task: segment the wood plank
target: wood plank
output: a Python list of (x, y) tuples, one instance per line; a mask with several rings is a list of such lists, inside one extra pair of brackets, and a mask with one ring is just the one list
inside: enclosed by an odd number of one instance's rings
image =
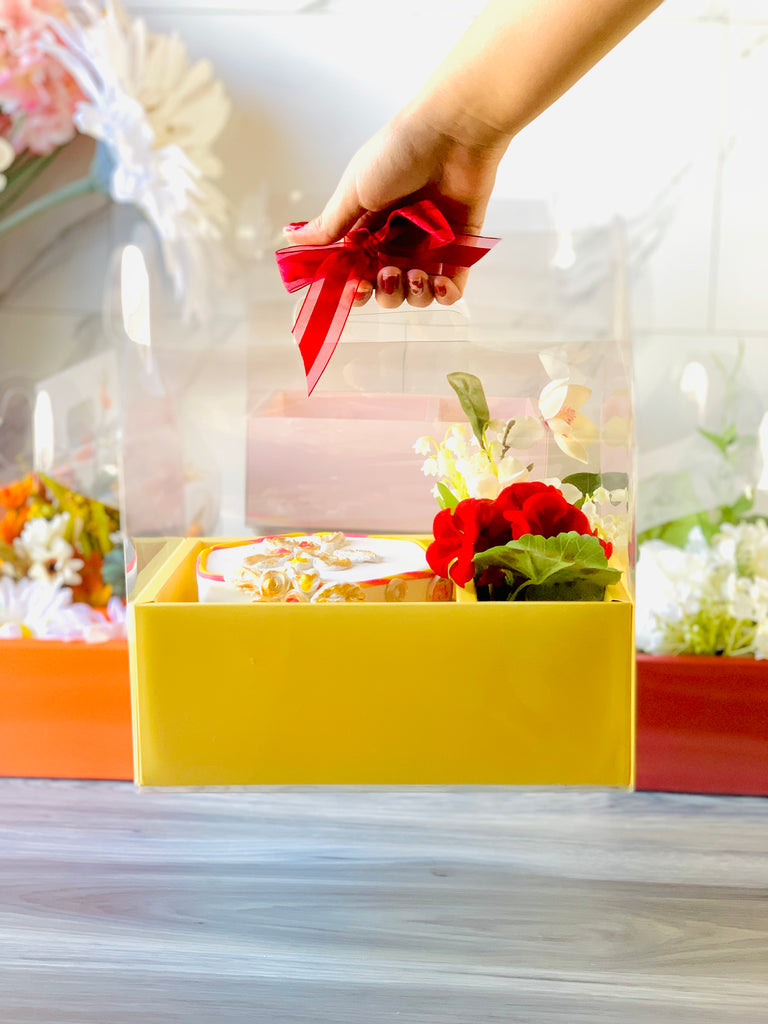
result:
[(620, 1022), (624, 1024), (763, 1022), (768, 1012), (768, 808), (766, 800), (578, 790), (285, 788), (250, 790), (137, 790), (129, 784), (5, 779), (0, 782), (0, 1016), (3, 1024), (112, 1024), (183, 1021), (189, 1024), (393, 1022)]

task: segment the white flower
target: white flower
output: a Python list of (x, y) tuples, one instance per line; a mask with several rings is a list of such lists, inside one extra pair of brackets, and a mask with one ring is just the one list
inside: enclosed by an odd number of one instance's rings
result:
[(7, 179), (2, 172), (9, 168), (15, 159), (15, 151), (6, 138), (0, 137), (0, 193), (4, 190), (7, 184)]
[(462, 458), (456, 458), (455, 467), (463, 480), (470, 498), (496, 498), (500, 491), (499, 481), (494, 469), (493, 465), (486, 452), (478, 450)]
[(502, 489), (517, 481), (526, 480), (529, 474), (529, 471), (527, 466), (510, 453), (506, 453), (496, 464), (496, 468), (498, 479)]
[(74, 119), (79, 130), (102, 143), (109, 158), (109, 193), (115, 202), (135, 204), (157, 231), (166, 267), (178, 295), (187, 300), (187, 312), (196, 312), (196, 302), (205, 289), (207, 256), (213, 243), (221, 239), (226, 220), (226, 201), (210, 181), (222, 171), (210, 148), (229, 116), (230, 105), (221, 83), (214, 78), (209, 62), (200, 61), (191, 66), (184, 45), (176, 35), (166, 36), (150, 33), (141, 19), (130, 19), (114, 0), (106, 0), (104, 13), (90, 0), (72, 0), (70, 22), (55, 22), (56, 39), (52, 37), (47, 45), (80, 86), (87, 99), (79, 104)]
[(700, 529), (691, 530), (684, 550), (655, 540), (641, 545), (637, 569), (637, 642), (640, 649), (658, 653), (700, 653), (768, 657), (768, 578), (748, 572), (753, 544), (759, 545), (768, 535), (766, 523), (759, 521), (755, 523), (725, 524), (709, 542)]
[(81, 559), (74, 557), (74, 548), (63, 536), (69, 520), (69, 513), (61, 513), (48, 519), (36, 517), (27, 521), (20, 536), (14, 540), (14, 548), (22, 563), (28, 566), (26, 574), (29, 578), (57, 586), (69, 586), (78, 584), (82, 581), (78, 571), (85, 565)]
[(540, 420), (532, 416), (523, 416), (510, 421), (506, 428), (503, 438), (505, 445), (514, 449), (527, 449), (531, 447), (543, 438), (545, 431)]
[(462, 457), (466, 456), (471, 447), (476, 445), (476, 441), (471, 426), (465, 423), (452, 425), (448, 430), (444, 441), (444, 447), (458, 457)]
[(428, 436), (422, 436), (416, 440), (416, 441), (413, 445), (413, 449), (417, 454), (428, 455), (432, 452), (435, 445), (432, 438)]
[(561, 378), (550, 381), (542, 390), (539, 399), (539, 406), (542, 417), (550, 428), (558, 447), (567, 455), (583, 463), (588, 462), (586, 446), (598, 441), (598, 431), (592, 420), (578, 411), (591, 395), (591, 389), (583, 385), (570, 384), (568, 378)]
[(73, 602), (71, 589), (64, 587), (56, 587), (37, 580), (23, 579), (16, 581), (4, 576), (0, 581), (0, 638), (34, 637), (41, 639), (81, 639), (98, 614), (89, 605)]

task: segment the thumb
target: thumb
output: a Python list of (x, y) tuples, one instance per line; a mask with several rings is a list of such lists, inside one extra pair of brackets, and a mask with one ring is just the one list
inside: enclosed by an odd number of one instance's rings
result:
[(283, 230), (286, 237), (291, 243), (310, 244), (328, 244), (342, 238), (357, 222), (366, 211), (360, 204), (355, 190), (343, 188), (343, 182), (330, 198), (322, 212), (315, 218), (305, 223), (288, 224)]

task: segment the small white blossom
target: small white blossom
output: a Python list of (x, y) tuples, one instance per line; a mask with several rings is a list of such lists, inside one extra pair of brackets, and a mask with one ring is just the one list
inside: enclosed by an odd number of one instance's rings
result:
[(27, 567), (26, 574), (30, 579), (37, 580), (58, 586), (71, 586), (81, 583), (79, 571), (84, 565), (83, 561), (75, 556), (74, 547), (63, 537), (69, 521), (69, 513), (60, 513), (48, 519), (35, 517), (27, 521), (20, 536), (14, 540), (14, 549), (21, 562)]
[(435, 447), (434, 441), (429, 436), (419, 437), (413, 445), (413, 450), (418, 454), (425, 455), (429, 455)]

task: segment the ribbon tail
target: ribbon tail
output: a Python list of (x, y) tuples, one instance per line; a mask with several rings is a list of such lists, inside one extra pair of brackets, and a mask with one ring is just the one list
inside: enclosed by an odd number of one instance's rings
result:
[(299, 311), (293, 329), (293, 333), (303, 360), (309, 396), (311, 395), (334, 352), (342, 333), (352, 307), (360, 278), (360, 272), (346, 260), (336, 259), (327, 263), (310, 286)]

